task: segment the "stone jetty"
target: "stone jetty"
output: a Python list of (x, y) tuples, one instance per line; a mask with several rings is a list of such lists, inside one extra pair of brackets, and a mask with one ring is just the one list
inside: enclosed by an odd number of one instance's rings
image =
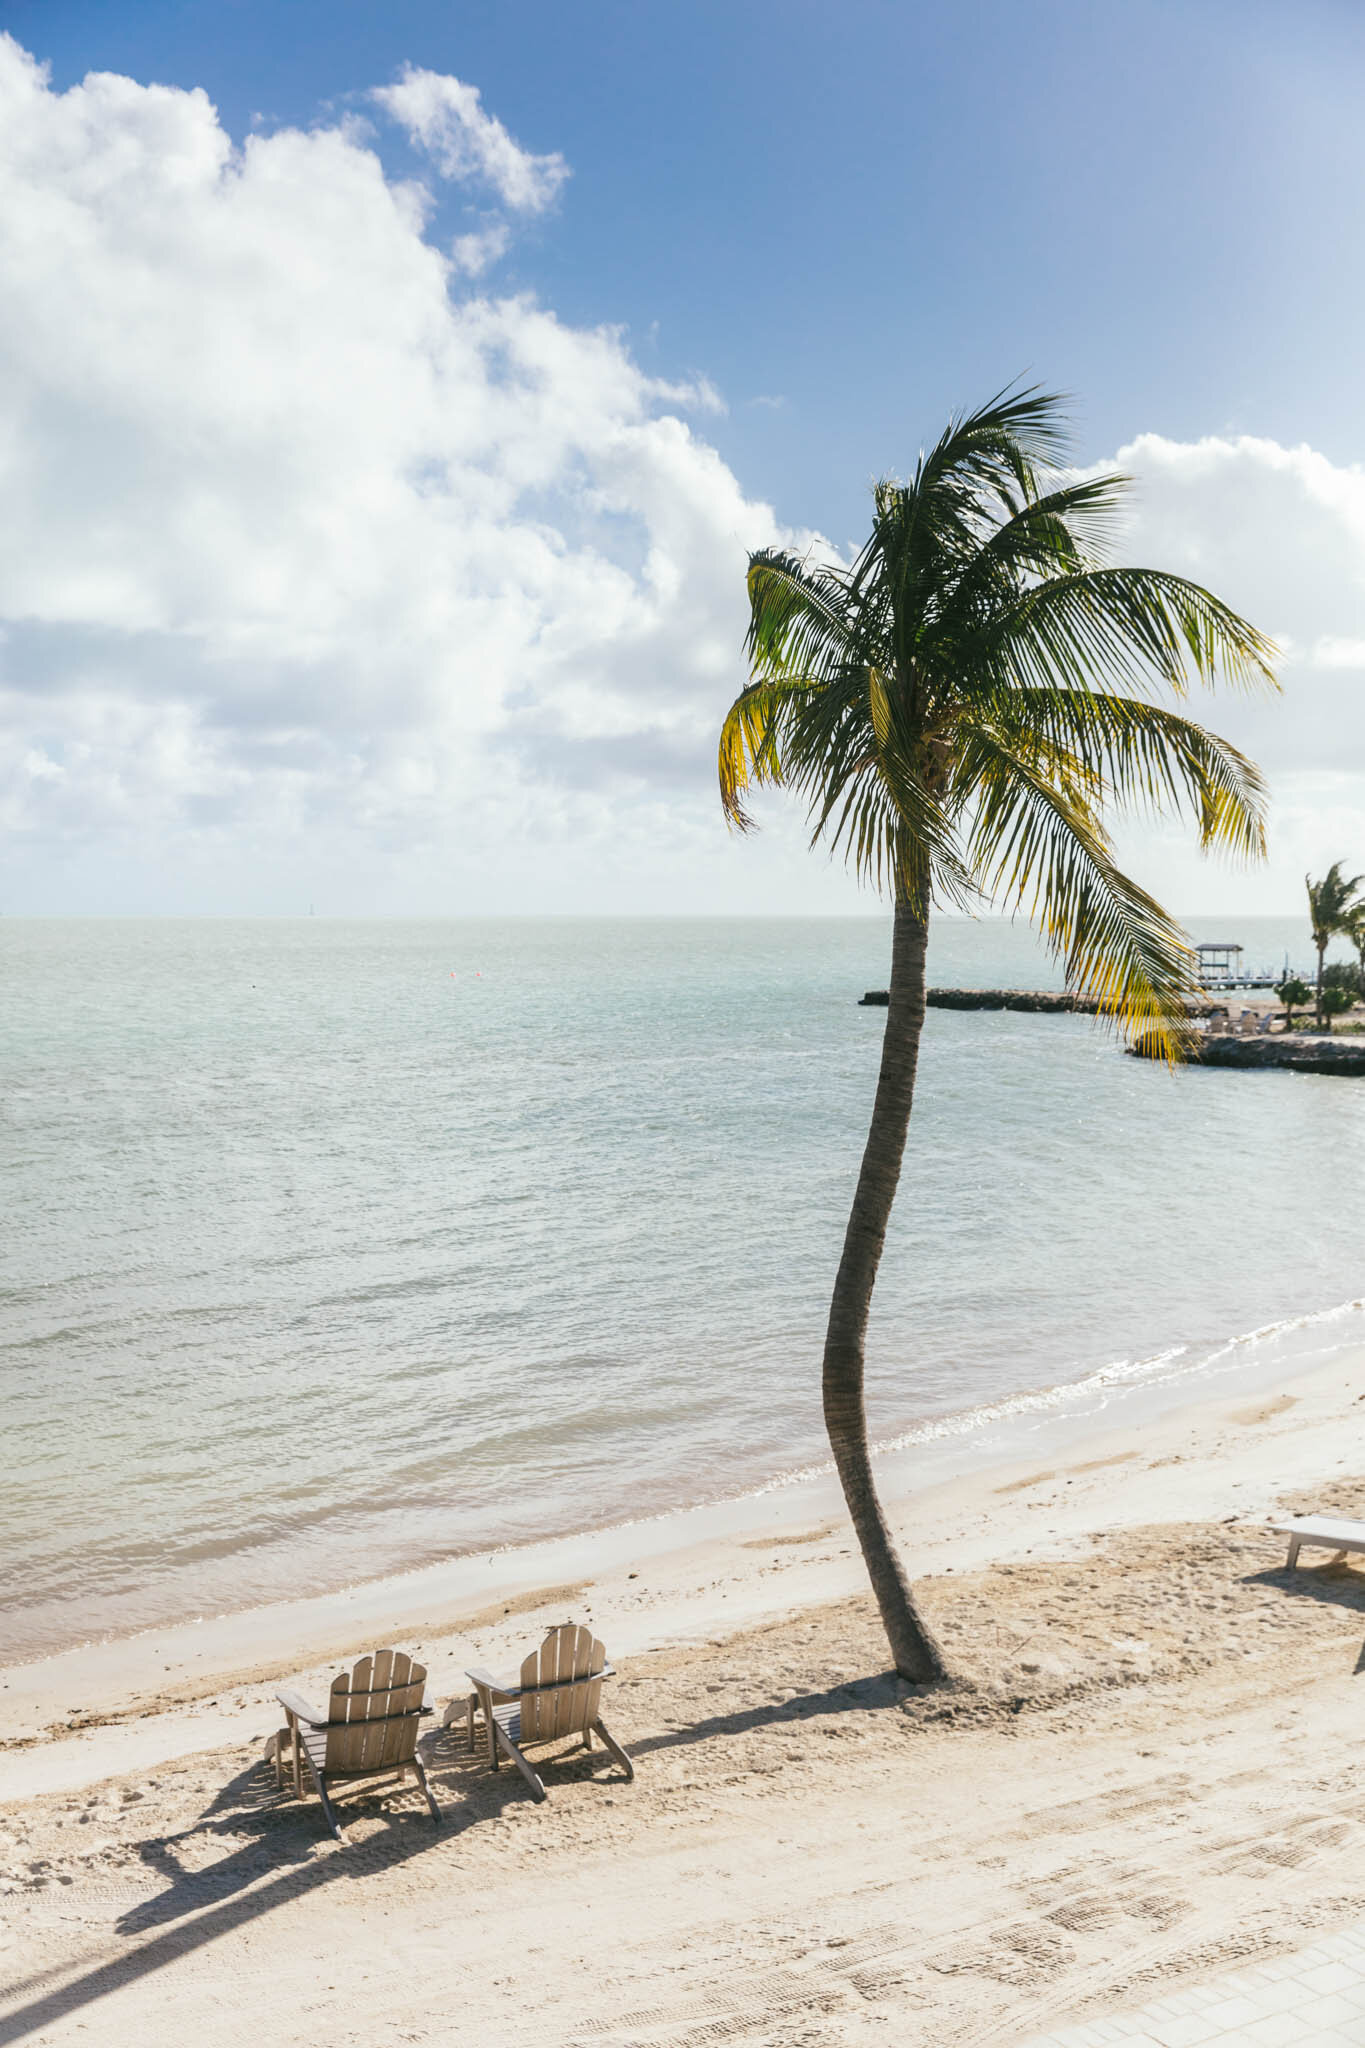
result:
[[(993, 989), (931, 988), (926, 993), (926, 1004), (930, 1007), (959, 1010), (1000, 1010), (1035, 1013), (1071, 1013), (1096, 1014), (1098, 1007), (1096, 999), (1071, 994), (1067, 992)], [(860, 1000), (860, 1006), (886, 1006), (890, 997), (887, 990), (868, 990)], [(1211, 1002), (1190, 1006), (1189, 1015), (1210, 1016), (1216, 1008)]]
[[(1346, 1076), (1365, 1076), (1365, 1033), (1355, 1036), (1307, 1033), (1237, 1033), (1209, 1030), (1194, 1036), (1187, 1057), (1192, 1064), (1243, 1069), (1286, 1069)], [(933, 988), (926, 992), (927, 1007), (960, 1010), (987, 1010), (1053, 1014), (1098, 1012), (1097, 1000), (1064, 992), (1008, 989)], [(1187, 1016), (1203, 1019), (1226, 1016), (1228, 1003), (1209, 1000), (1189, 1003)], [(887, 1006), (887, 990), (868, 990), (860, 999), (861, 1006)], [(1125, 1049), (1137, 1057), (1157, 1057), (1154, 1046), (1140, 1039)]]
[[(1238, 1069), (1287, 1069), (1343, 1076), (1365, 1076), (1365, 1034), (1358, 1038), (1323, 1034), (1204, 1034), (1196, 1037), (1188, 1056), (1191, 1063)], [(1138, 1040), (1128, 1050), (1140, 1058), (1157, 1056), (1149, 1041)]]

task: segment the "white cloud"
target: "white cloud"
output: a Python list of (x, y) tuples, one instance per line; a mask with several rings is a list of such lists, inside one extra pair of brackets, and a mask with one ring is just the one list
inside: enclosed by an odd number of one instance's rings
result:
[(1314, 643), (1309, 658), (1314, 666), (1329, 669), (1365, 670), (1365, 639), (1351, 639), (1327, 634)]
[(1202, 697), (1190, 712), (1246, 748), (1267, 772), (1272, 793), (1269, 864), (1249, 873), (1191, 853), (1187, 834), (1129, 834), (1144, 875), (1168, 901), (1182, 908), (1298, 913), (1306, 870), (1320, 871), (1338, 857), (1365, 868), (1365, 469), (1334, 463), (1321, 452), (1250, 436), (1179, 443), (1148, 433), (1119, 450), (1111, 465), (1136, 478), (1132, 515), (1121, 543), (1124, 558), (1184, 572), (1209, 586), (1276, 639), (1283, 653), (1281, 695)]
[[(532, 298), (489, 294), (475, 282), (507, 228), (502, 214), (481, 213), (457, 257), (431, 245), (427, 194), (387, 174), (359, 124), (230, 139), (206, 96), (99, 74), (61, 95), (14, 41), (0, 36), (0, 706), (0, 822), (10, 833), (2, 908), (277, 908), (314, 898), (335, 910), (833, 908), (866, 901), (778, 815), (755, 841), (729, 841), (717, 819), (713, 749), (717, 719), (742, 678), (745, 552), (781, 533), (688, 420), (718, 400), (703, 380), (670, 384), (645, 374), (616, 330), (571, 328)], [(1140, 481), (1125, 555), (1196, 574), (1276, 635), (1289, 650), (1283, 698), (1199, 707), (1265, 764), (1275, 789), (1271, 872), (1249, 879), (1197, 860), (1186, 833), (1131, 836), (1138, 871), (1181, 909), (1297, 909), (1305, 867), (1365, 859), (1365, 472), (1250, 437), (1179, 444), (1148, 434), (1117, 455)], [(526, 158), (463, 86), (452, 99), (406, 73), (407, 119), (449, 166), (520, 216), (549, 204), (557, 159)]]
[[(65, 859), (84, 873), (219, 861), (225, 891), (258, 854), (268, 870), (318, 854), (360, 894), (385, 864), (404, 880), (486, 866), (486, 907), (503, 904), (501, 851), (519, 835), (543, 866), (556, 836), (571, 842), (585, 891), (631, 839), (654, 844), (663, 806), (718, 833), (710, 755), (717, 715), (741, 679), (745, 553), (778, 530), (683, 416), (715, 402), (709, 387), (651, 380), (613, 329), (571, 329), (531, 298), (484, 296), (426, 239), (422, 195), (390, 179), (355, 127), (256, 135), (235, 148), (205, 96), (97, 74), (63, 95), (10, 38), (0, 41), (0, 621), (0, 817), (16, 835), (18, 870), (34, 888)], [(478, 118), (504, 196), (531, 205), (555, 180), (530, 158), (539, 186), (525, 186), (488, 116)]]
[(504, 221), (495, 221), (485, 227), (456, 237), (451, 244), (451, 257), (455, 269), (470, 276), (479, 276), (506, 253), (511, 237), (509, 226)]
[(484, 110), (478, 89), (454, 77), (407, 65), (394, 85), (373, 90), (371, 98), (405, 129), (413, 146), (428, 156), (445, 179), (481, 178), (516, 212), (541, 213), (553, 202), (570, 172), (561, 154), (534, 155), (518, 146), (501, 122)]

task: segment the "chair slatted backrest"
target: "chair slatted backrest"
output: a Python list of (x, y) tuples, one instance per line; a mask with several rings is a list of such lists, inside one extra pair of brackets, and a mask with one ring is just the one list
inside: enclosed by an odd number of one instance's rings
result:
[(325, 1769), (336, 1773), (380, 1771), (411, 1761), (415, 1754), (427, 1670), (400, 1651), (383, 1650), (359, 1660), (352, 1672), (339, 1674), (331, 1686)]
[[(548, 1632), (539, 1650), (530, 1654), (521, 1665), (521, 1740), (551, 1740), (587, 1730), (599, 1715), (603, 1673), (607, 1662), (604, 1646), (584, 1627), (568, 1623)], [(554, 1689), (538, 1691), (538, 1686)]]

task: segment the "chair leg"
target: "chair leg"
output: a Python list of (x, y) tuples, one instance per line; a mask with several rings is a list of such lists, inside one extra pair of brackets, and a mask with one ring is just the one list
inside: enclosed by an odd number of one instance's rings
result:
[(492, 1696), (483, 1688), (479, 1688), (468, 1695), (466, 1703), (466, 1724), (469, 1746), (472, 1754), (476, 1746), (476, 1726), (477, 1714), (481, 1711), (483, 1715), (485, 1744), (488, 1764), (494, 1771), (499, 1767), (493, 1731), (493, 1719)]
[(625, 1751), (609, 1733), (603, 1721), (599, 1717), (593, 1724), (593, 1730), (600, 1738), (611, 1755), (623, 1768), (628, 1782), (633, 1781), (635, 1773), (633, 1764)]
[(310, 1757), (310, 1767), (326, 1819), (332, 1834), (338, 1843), (344, 1845), (344, 1841), (337, 1813), (328, 1794), (324, 1773), (320, 1773), (312, 1765)]
[(496, 1741), (505, 1748), (510, 1758), (525, 1780), (537, 1801), (544, 1801), (547, 1795), (544, 1783), (529, 1762), (501, 1727), (493, 1723)]
[(302, 1747), (298, 1726), (297, 1717), (291, 1712), (287, 1712), (287, 1720), (292, 1749), (292, 1770), (295, 1797), (301, 1800), (304, 1796), (301, 1762)]
[(425, 1797), (435, 1823), (439, 1824), (442, 1818), (440, 1810), (431, 1792), (427, 1779), (425, 1769), (420, 1759), (413, 1757), (412, 1767)]

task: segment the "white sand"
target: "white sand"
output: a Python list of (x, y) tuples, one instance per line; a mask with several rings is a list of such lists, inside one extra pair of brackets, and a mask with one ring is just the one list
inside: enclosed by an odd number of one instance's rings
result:
[[(894, 1521), (963, 1686), (917, 1699), (891, 1679), (844, 1520), (825, 1489), (772, 1495), (705, 1525), (691, 1518), (417, 1574), (336, 1597), (149, 1635), (0, 1673), (0, 1890), (5, 1890), (0, 2041), (197, 2043), (592, 2042), (683, 2048), (704, 2043), (1000, 2042), (1138, 1997), (1168, 1978), (1216, 1972), (1365, 1913), (1365, 1795), (1356, 1787), (1365, 1570), (1311, 1564), (1291, 1581), (1265, 1521), (1285, 1506), (1365, 1513), (1364, 1352), (1264, 1397), (1231, 1396), (1070, 1448), (1046, 1467), (984, 1469), (895, 1504)], [(636, 1784), (615, 1783), (604, 1758), (549, 1767), (550, 1801), (536, 1807), (508, 1772), (493, 1779), (449, 1736), (434, 1741), (432, 1782), (448, 1816), (438, 1832), (413, 1794), (357, 1804), (343, 1851), (326, 1839), (317, 1805), (280, 1801), (259, 1761), (277, 1675), (323, 1681), (336, 1660), (385, 1640), (419, 1651), (443, 1699), (471, 1661), (504, 1664), (566, 1613), (591, 1619), (621, 1668), (607, 1718), (637, 1756)]]

